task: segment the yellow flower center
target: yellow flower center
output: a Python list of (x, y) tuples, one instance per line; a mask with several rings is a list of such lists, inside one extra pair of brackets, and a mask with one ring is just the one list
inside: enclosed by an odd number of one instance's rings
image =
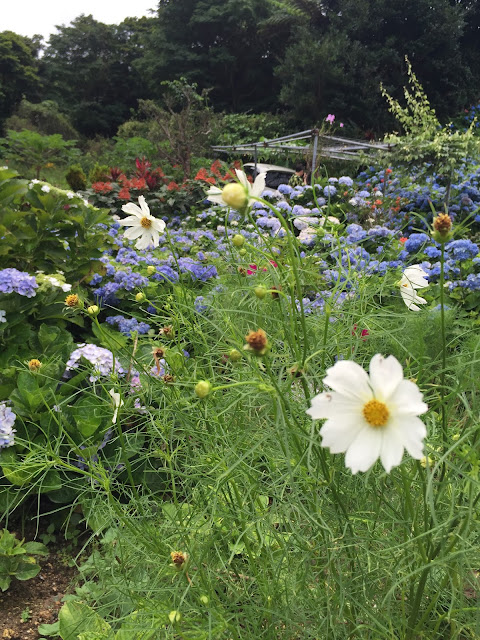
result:
[(149, 229), (152, 225), (152, 220), (146, 217), (143, 217), (140, 222), (141, 226), (146, 229)]
[(385, 426), (389, 418), (390, 413), (385, 403), (375, 400), (371, 400), (365, 404), (363, 408), (363, 414), (365, 419), (371, 426), (376, 428)]

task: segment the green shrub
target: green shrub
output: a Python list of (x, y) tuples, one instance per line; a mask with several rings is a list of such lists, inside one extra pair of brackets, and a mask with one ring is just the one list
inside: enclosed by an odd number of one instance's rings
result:
[(78, 163), (74, 165), (70, 166), (68, 171), (65, 177), (68, 184), (72, 190), (77, 191), (81, 191), (86, 189), (87, 185), (87, 179), (85, 174), (82, 168)]
[(60, 134), (56, 134), (45, 136), (33, 131), (26, 130), (20, 131), (8, 130), (6, 138), (0, 139), (0, 145), (3, 149), (5, 158), (12, 161), (22, 167), (29, 178), (33, 169), (36, 178), (39, 179), (41, 169), (54, 162), (58, 162), (62, 163), (71, 161), (78, 156), (80, 152), (75, 146), (75, 141), (71, 140), (66, 141)]
[(57, 103), (51, 100), (47, 100), (37, 104), (33, 104), (27, 100), (22, 100), (16, 111), (6, 122), (6, 129), (11, 129), (16, 131), (20, 131), (26, 129), (34, 131), (43, 135), (61, 134), (67, 140), (78, 139), (79, 135), (78, 131), (74, 128), (69, 119), (65, 114), (60, 111)]
[(109, 179), (110, 175), (110, 168), (106, 165), (101, 165), (96, 163), (89, 173), (88, 178), (90, 183), (93, 183), (101, 181), (105, 181)]

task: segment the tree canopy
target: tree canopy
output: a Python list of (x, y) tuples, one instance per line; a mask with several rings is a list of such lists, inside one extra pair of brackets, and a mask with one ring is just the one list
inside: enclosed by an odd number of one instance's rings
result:
[(31, 101), (53, 100), (70, 119), (74, 127), (84, 136), (113, 135), (138, 107), (138, 99), (162, 100), (166, 85), (161, 83), (184, 79), (207, 91), (213, 109), (230, 113), (288, 112), (298, 125), (312, 126), (331, 113), (359, 128), (379, 134), (389, 128), (392, 121), (380, 89), (381, 82), (394, 97), (407, 78), (404, 58), (406, 54), (442, 121), (479, 98), (477, 87), (480, 81), (480, 7), (471, 0), (159, 0), (154, 18), (128, 18), (119, 25), (106, 25), (82, 14), (69, 25), (60, 25), (43, 48), (43, 57), (37, 57), (39, 43), (9, 32), (0, 33), (0, 123), (12, 113), (23, 97)]

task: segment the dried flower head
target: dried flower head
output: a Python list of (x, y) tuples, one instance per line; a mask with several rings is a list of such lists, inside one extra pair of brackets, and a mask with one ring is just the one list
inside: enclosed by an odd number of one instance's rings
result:
[(247, 343), (244, 348), (247, 350), (253, 351), (256, 355), (263, 355), (267, 352), (268, 348), (268, 340), (266, 334), (264, 330), (259, 328), (257, 331), (251, 331), (247, 334), (245, 338)]
[(433, 221), (433, 227), (434, 231), (433, 236), (436, 241), (442, 243), (446, 242), (450, 237), (452, 226), (452, 220), (448, 214), (439, 214)]
[(170, 555), (172, 560), (173, 565), (177, 568), (182, 568), (188, 560), (188, 554), (185, 552), (176, 551), (172, 551)]
[(155, 361), (155, 365), (157, 370), (157, 374), (160, 375), (163, 363), (161, 361), (165, 356), (165, 349), (161, 347), (157, 347), (153, 349), (153, 356)]
[(163, 382), (167, 384), (174, 383), (176, 378), (175, 377), (174, 375), (170, 374), (164, 374), (161, 379), (162, 379)]
[(175, 335), (175, 331), (173, 326), (169, 325), (170, 326), (166, 326), (161, 329), (160, 330), (160, 334), (164, 336), (166, 339), (170, 340), (174, 339)]
[(279, 297), (279, 293), (282, 289), (283, 288), (279, 285), (274, 285), (271, 287), (271, 291), (270, 291), (272, 299), (278, 299)]

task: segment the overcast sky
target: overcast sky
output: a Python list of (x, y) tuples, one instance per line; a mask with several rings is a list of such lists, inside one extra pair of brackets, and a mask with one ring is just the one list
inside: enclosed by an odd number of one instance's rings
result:
[(109, 24), (117, 24), (127, 17), (134, 16), (138, 17), (151, 15), (147, 10), (156, 8), (158, 4), (157, 0), (81, 0), (77, 2), (70, 0), (0, 0), (1, 5), (0, 16), (0, 32), (9, 30), (21, 35), (30, 36), (41, 34), (47, 41), (50, 34), (56, 32), (55, 25), (68, 25), (71, 21), (82, 13), (86, 15), (92, 14), (95, 19), (101, 22)]

